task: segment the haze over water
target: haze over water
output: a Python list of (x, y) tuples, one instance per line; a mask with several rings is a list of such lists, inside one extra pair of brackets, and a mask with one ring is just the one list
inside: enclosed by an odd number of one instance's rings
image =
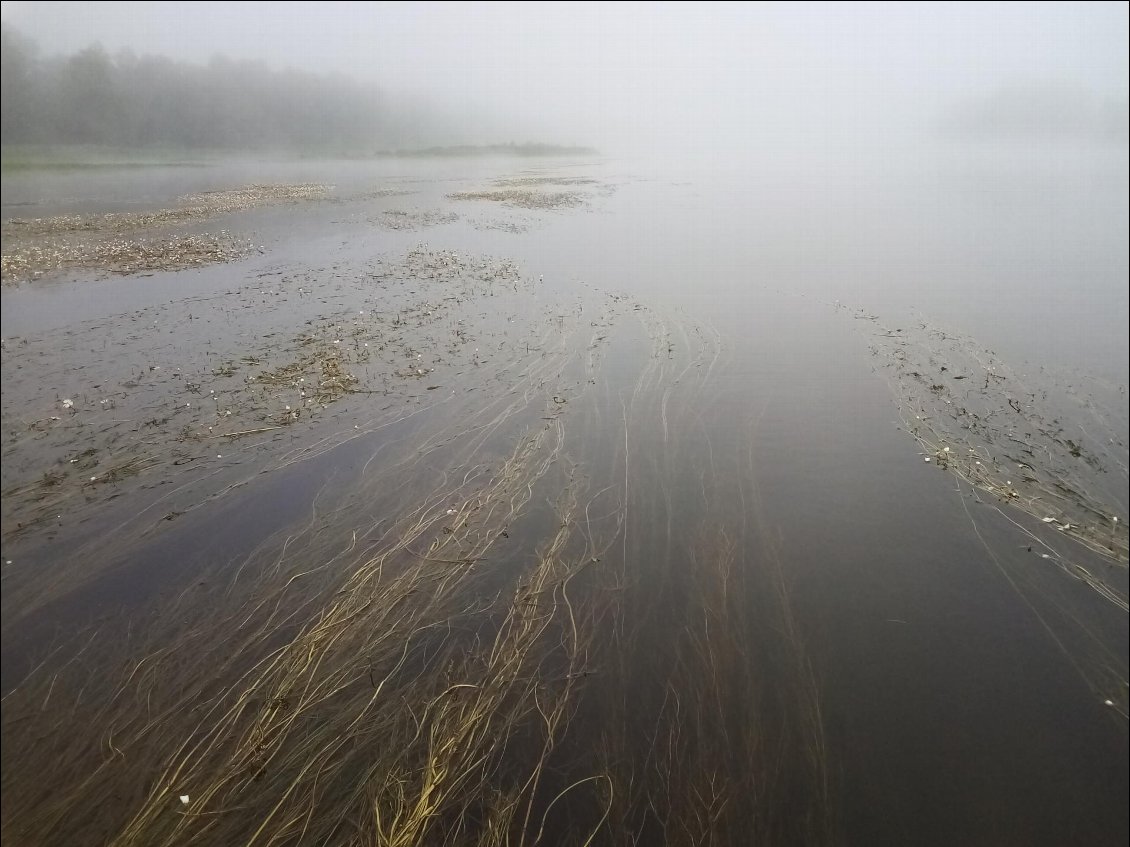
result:
[[(4, 4), (4, 345), (4, 832), (60, 845), (87, 826), (103, 844), (186, 843), (210, 837), (432, 842), (655, 843), (1037, 844), (1126, 842), (1126, 486), (1130, 189), (1126, 4), (858, 4), (674, 5)], [(550, 157), (468, 147), (530, 141), (573, 148)], [(91, 68), (106, 75), (113, 127), (91, 109)], [(175, 91), (166, 113), (137, 94)], [(240, 146), (270, 122), (275, 143)], [(20, 776), (71, 773), (58, 787)], [(167, 143), (199, 122), (193, 143)]]

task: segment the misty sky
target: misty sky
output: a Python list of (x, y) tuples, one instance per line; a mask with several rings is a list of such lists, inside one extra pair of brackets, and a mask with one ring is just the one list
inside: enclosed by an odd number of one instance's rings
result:
[(972, 115), (1041, 108), (1046, 100), (1072, 121), (1111, 106), (1124, 109), (1128, 96), (1128, 4), (986, 4), (641, 5), (256, 3), (69, 3), (3, 2), (3, 21), (37, 42), (45, 53), (72, 52), (97, 40), (111, 52), (124, 48), (205, 63), (215, 53), (315, 71), (347, 74), (443, 110), (468, 126), (489, 127), (514, 138), (640, 149), (694, 147), (708, 137), (727, 150), (754, 141), (771, 145), (860, 144), (934, 130), (950, 109), (973, 102)]

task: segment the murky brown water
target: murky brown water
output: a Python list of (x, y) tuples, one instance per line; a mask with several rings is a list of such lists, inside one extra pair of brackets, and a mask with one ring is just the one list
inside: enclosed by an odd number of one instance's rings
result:
[[(518, 162), (268, 164), (5, 177), (4, 218), (166, 209), (184, 195), (257, 183), (333, 183), (330, 200), (244, 211), (211, 221), (262, 248), (239, 261), (186, 271), (97, 278), (81, 272), (3, 289), (4, 657), (3, 829), (16, 843), (502, 843), (592, 843), (1113, 844), (1127, 840), (1126, 321), (1125, 165), (1109, 189), (1065, 175), (1041, 210), (1026, 202), (1022, 174), (987, 163), (976, 184), (911, 170), (879, 183), (661, 170), (625, 163)], [(1073, 274), (1066, 299), (1048, 269)], [(540, 191), (541, 199), (477, 194)]]

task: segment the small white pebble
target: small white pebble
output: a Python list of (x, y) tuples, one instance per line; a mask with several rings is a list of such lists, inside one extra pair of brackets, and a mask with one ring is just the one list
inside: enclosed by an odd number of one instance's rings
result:
[(1105, 699), (1104, 701), (1104, 705), (1109, 706), (1113, 706), (1114, 702), (1110, 699)]
[(95, 481), (97, 480), (97, 476), (96, 475), (90, 477), (90, 481)]
[(931, 458), (929, 457), (925, 457), (924, 460), (926, 463), (930, 463), (931, 462)]

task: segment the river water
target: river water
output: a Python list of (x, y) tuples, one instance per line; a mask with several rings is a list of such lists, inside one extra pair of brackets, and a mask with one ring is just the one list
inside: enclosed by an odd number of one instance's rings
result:
[[(277, 272), (314, 285), (415, 247), (512, 258), (544, 291), (613, 293), (617, 309), (648, 308), (672, 317), (661, 348), (630, 332), (610, 338), (592, 400), (553, 394), (552, 414), (577, 406), (577, 428), (563, 442), (583, 472), (620, 490), (614, 543), (597, 559), (623, 567), (626, 599), (604, 657), (563, 747), (573, 757), (547, 785), (564, 787), (589, 773), (598, 739), (615, 733), (626, 698), (655, 733), (623, 733), (621, 753), (643, 783), (661, 726), (680, 726), (698, 737), (668, 763), (671, 792), (708, 772), (735, 787), (710, 837), (736, 844), (736, 805), (760, 809), (768, 840), (857, 844), (1118, 844), (1127, 842), (1127, 613), (1070, 572), (1078, 564), (1098, 574), (1125, 598), (1125, 565), (1097, 555), (937, 466), (907, 429), (890, 360), (874, 344), (878, 326), (921, 341), (935, 328), (991, 353), (1051, 402), (1066, 394), (1083, 399), (1055, 422), (1108, 449), (1089, 486), (1111, 516), (1126, 524), (1128, 185), (1125, 150), (948, 148), (869, 166), (831, 158), (818, 165), (672, 162), (475, 160), (218, 164), (5, 175), (3, 218), (166, 208), (182, 195), (255, 183), (331, 182), (340, 196), (393, 186), (413, 194), (247, 212), (224, 224), (252, 236), (262, 251), (235, 264), (141, 277), (47, 279), (2, 290), (6, 418), (39, 399), (12, 339), (30, 339), (47, 363), (53, 338), (104, 338), (122, 357), (99, 374), (140, 366), (114, 334), (130, 314), (176, 323), (202, 302)], [(349, 490), (361, 460), (403, 440), (442, 438), (443, 408), (253, 481), (154, 534), (129, 520), (145, 493), (91, 506), (79, 525), (5, 541), (5, 558), (33, 563), (45, 582), (75, 544), (116, 564), (25, 612), (5, 606), (5, 691), (15, 687), (44, 638), (64, 643), (75, 624), (148, 606), (194, 581), (202, 562), (238, 563), (278, 533), (304, 526), (330, 478)], [(673, 717), (657, 673), (680, 662), (700, 623), (696, 605), (703, 532), (738, 540), (725, 596), (737, 659), (717, 648), (712, 671), (745, 681), (720, 689), (718, 712), (687, 706)], [(594, 179), (596, 188), (581, 208), (503, 211), (447, 197), (514, 174)], [(677, 842), (679, 813), (648, 813), (642, 801), (601, 837), (621, 844), (626, 834)], [(396, 208), (445, 210), (462, 216), (457, 221), (398, 230), (372, 226), (372, 216)], [(555, 522), (534, 498), (515, 541), (536, 550)], [(752, 727), (754, 711), (765, 729), (746, 760), (710, 763)], [(808, 722), (819, 728), (819, 767), (801, 763)], [(768, 750), (780, 736), (782, 784), (762, 776)], [(68, 346), (45, 371), (58, 380), (84, 346)], [(110, 525), (141, 535), (126, 546), (99, 541)], [(434, 471), (389, 465), (387, 477), (412, 481)], [(164, 362), (190, 362), (194, 353), (169, 341)], [(6, 704), (5, 743), (25, 716)], [(35, 579), (11, 570), (5, 582), (30, 591)], [(268, 446), (246, 466), (262, 468), (281, 447)], [(690, 688), (711, 676), (696, 665), (682, 678)], [(1048, 567), (1040, 544), (1050, 544), (1064, 567)], [(779, 786), (764, 797), (741, 793), (766, 782)], [(690, 355), (710, 337), (720, 353)], [(24, 813), (5, 803), (6, 828)], [(595, 307), (577, 300), (581, 326)], [(788, 822), (818, 809), (820, 822)], [(1104, 409), (1101, 430), (1085, 412)], [(479, 413), (472, 399), (455, 416)], [(504, 323), (479, 337), (502, 338)]]

